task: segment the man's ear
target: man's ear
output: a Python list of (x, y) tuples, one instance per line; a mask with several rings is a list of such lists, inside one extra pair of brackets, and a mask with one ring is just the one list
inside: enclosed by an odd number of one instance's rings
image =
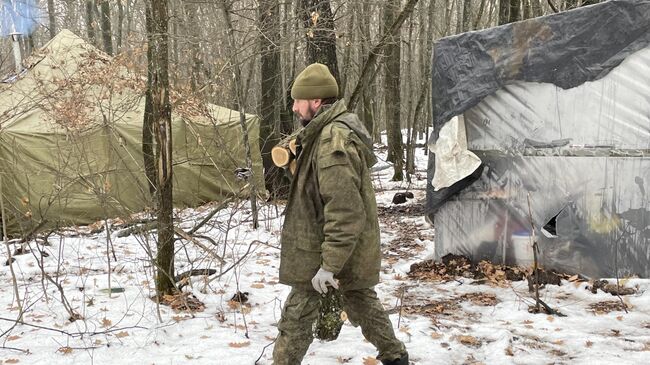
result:
[(323, 99), (313, 99), (313, 106), (314, 110), (318, 110), (318, 109), (322, 104)]

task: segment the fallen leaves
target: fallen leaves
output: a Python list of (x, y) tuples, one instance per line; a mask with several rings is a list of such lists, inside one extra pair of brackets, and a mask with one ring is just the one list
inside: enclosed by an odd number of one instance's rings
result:
[(476, 292), (474, 293), (468, 293), (461, 296), (460, 299), (464, 301), (469, 301), (474, 304), (478, 306), (492, 306), (497, 305), (498, 301), (495, 294), (480, 292)]
[(630, 309), (626, 305), (617, 300), (613, 300), (609, 301), (604, 301), (593, 303), (589, 305), (589, 309), (596, 314), (604, 314), (609, 313), (613, 311), (623, 311), (627, 308)]
[(17, 335), (7, 336), (7, 341), (13, 341), (21, 338), (21, 336)]
[(114, 335), (118, 338), (128, 337), (129, 335), (129, 333), (125, 331), (121, 331), (117, 333)]
[(73, 351), (73, 349), (69, 347), (65, 346), (66, 347), (61, 347), (56, 351), (66, 355), (71, 354)]
[(228, 343), (228, 346), (234, 348), (241, 348), (250, 346), (250, 341), (246, 341), (242, 342), (232, 342)]
[(466, 346), (471, 347), (477, 348), (481, 346), (483, 344), (480, 340), (473, 336), (467, 335), (458, 335), (451, 338), (455, 340)]
[(101, 327), (106, 328), (110, 327), (112, 325), (112, 321), (106, 318), (103, 318), (101, 322)]
[(162, 304), (168, 305), (176, 312), (186, 311), (195, 312), (201, 312), (205, 309), (205, 305), (197, 298), (192, 293), (186, 292), (182, 292), (171, 295), (164, 295), (163, 297)]
[(363, 365), (378, 365), (379, 363), (380, 362), (376, 359), (372, 357), (367, 357), (363, 359)]

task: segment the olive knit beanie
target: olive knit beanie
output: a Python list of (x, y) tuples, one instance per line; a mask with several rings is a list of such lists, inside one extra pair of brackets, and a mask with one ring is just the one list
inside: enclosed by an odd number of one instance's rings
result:
[(313, 63), (305, 68), (296, 78), (291, 89), (291, 97), (294, 99), (306, 100), (313, 99), (324, 99), (338, 96), (338, 85), (335, 79), (329, 70), (327, 66), (319, 63)]

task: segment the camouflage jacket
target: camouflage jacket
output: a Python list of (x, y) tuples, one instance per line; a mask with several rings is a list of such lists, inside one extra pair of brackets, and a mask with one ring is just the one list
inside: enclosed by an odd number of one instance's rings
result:
[(345, 101), (341, 100), (330, 106), (324, 106), (297, 136), (298, 150), (297, 167), (292, 181), (281, 238), (280, 283), (312, 291), (311, 280), (320, 267), (334, 273), (343, 290), (347, 290), (371, 287), (378, 283), (381, 257), (379, 242), (379, 230), (375, 196), (370, 177), (370, 167), (377, 162), (372, 150), (371, 137), (356, 115), (348, 112)]

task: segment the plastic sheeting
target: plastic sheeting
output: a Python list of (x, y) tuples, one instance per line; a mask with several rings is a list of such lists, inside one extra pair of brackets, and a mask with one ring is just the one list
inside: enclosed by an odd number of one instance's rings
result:
[[(429, 141), (435, 143), (442, 124), (451, 116), (464, 113), (468, 147), (484, 164), (471, 175), (447, 188), (436, 191), (429, 185), (427, 205), (436, 226), (436, 257), (450, 252), (464, 254), (475, 260), (489, 259), (510, 264), (529, 264), (532, 260), (530, 215), (541, 250), (540, 261), (545, 267), (597, 277), (620, 275), (650, 276), (650, 206), (647, 192), (650, 179), (650, 1), (612, 1), (569, 12), (446, 39), (435, 46), (434, 68), (442, 66), (441, 58), (457, 62), (434, 75), (435, 130)], [(429, 182), (435, 171), (436, 163), (430, 155)], [(519, 39), (516, 32), (528, 29), (528, 36)], [(541, 34), (546, 34), (545, 42), (540, 41)], [(485, 62), (485, 55), (490, 55), (490, 62)], [(532, 203), (529, 214), (528, 195)]]
[(463, 113), (503, 86), (518, 81), (549, 83), (567, 89), (604, 77), (628, 56), (650, 44), (650, 0), (635, 0), (631, 1), (611, 1), (566, 12), (509, 24), (481, 31), (466, 33), (441, 39), (434, 44), (432, 71), (432, 91), (434, 132), (431, 139), (436, 140), (441, 126), (454, 116)]

